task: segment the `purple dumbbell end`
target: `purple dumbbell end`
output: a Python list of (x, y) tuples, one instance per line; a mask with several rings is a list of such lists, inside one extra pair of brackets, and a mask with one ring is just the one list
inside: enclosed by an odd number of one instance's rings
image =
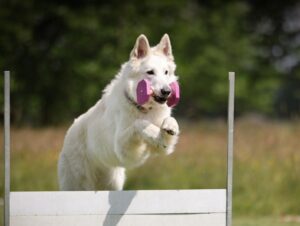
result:
[(177, 81), (173, 82), (170, 85), (172, 91), (171, 95), (168, 99), (167, 104), (169, 107), (173, 107), (178, 104), (180, 97), (180, 90), (179, 85)]
[(136, 91), (137, 97), (137, 103), (140, 105), (144, 105), (147, 101), (148, 103), (151, 93), (150, 82), (148, 80), (144, 79), (138, 83)]

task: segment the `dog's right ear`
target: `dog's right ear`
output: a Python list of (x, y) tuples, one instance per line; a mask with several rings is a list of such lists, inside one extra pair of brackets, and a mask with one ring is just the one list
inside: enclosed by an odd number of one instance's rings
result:
[(134, 47), (132, 51), (131, 50), (130, 58), (134, 58), (138, 59), (143, 58), (149, 53), (150, 48), (148, 40), (146, 36), (142, 34), (137, 38), (137, 39)]

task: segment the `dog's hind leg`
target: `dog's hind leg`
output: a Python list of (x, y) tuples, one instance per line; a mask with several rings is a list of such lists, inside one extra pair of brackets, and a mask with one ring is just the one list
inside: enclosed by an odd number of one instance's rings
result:
[(83, 190), (79, 185), (77, 182), (78, 181), (74, 176), (72, 169), (66, 157), (62, 152), (59, 159), (58, 168), (59, 186), (60, 190), (62, 191), (79, 190)]
[(111, 169), (110, 168), (108, 175), (109, 175), (107, 183), (107, 188), (105, 189), (112, 190), (122, 190), (124, 185), (126, 176), (125, 175), (125, 168), (121, 167), (115, 167)]
[[(91, 177), (92, 174), (89, 168), (89, 165), (86, 159), (82, 157), (79, 157), (74, 152), (75, 155), (70, 155), (71, 153), (68, 153), (69, 155), (67, 155), (63, 151), (60, 155), (58, 166), (59, 188), (63, 191), (70, 191), (91, 190), (95, 190), (96, 187), (94, 181)], [(81, 160), (79, 161), (75, 161), (79, 159), (78, 158)]]

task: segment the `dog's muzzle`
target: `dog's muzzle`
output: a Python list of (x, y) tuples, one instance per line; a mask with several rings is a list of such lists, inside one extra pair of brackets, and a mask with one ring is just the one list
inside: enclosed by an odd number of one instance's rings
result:
[(170, 87), (167, 86), (163, 88), (160, 91), (160, 95), (154, 95), (153, 97), (155, 101), (161, 104), (164, 104), (166, 102), (172, 91)]
[(163, 104), (167, 101), (167, 97), (160, 96), (154, 95), (153, 97), (155, 101), (161, 104)]

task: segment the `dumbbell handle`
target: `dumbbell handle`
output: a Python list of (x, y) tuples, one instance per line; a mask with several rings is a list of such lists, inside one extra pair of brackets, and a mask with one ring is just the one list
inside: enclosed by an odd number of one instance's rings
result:
[[(152, 92), (151, 86), (149, 81), (145, 79), (143, 79), (138, 83), (136, 92), (137, 94), (137, 102), (139, 105), (143, 105), (149, 101), (151, 95), (153, 95), (153, 90)], [(177, 81), (173, 82), (170, 85), (172, 92), (170, 96), (167, 101), (167, 105), (170, 107), (172, 107), (176, 105), (179, 101), (180, 97), (180, 92), (179, 85)]]

